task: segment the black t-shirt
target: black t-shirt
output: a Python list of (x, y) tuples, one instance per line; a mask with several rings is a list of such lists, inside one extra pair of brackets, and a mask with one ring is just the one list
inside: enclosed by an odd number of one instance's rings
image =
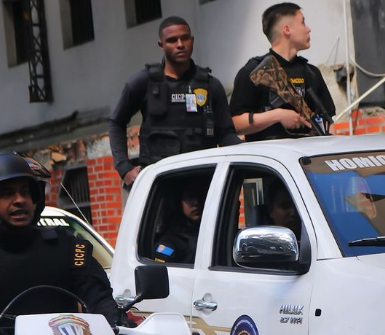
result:
[[(268, 88), (262, 85), (256, 86), (250, 79), (250, 74), (259, 64), (264, 57), (256, 57), (249, 60), (245, 66), (239, 71), (235, 79), (233, 92), (230, 104), (230, 109), (232, 116), (240, 115), (246, 112), (254, 112), (259, 113), (272, 108), (270, 103), (275, 97), (275, 93)], [(274, 55), (287, 74), (293, 84), (312, 110), (316, 111), (317, 107), (306, 95), (306, 90), (312, 88), (319, 99), (330, 116), (335, 115), (335, 107), (332, 99), (321, 73), (318, 68), (308, 63), (305, 58), (297, 56), (291, 61), (286, 60), (272, 50), (270, 50), (270, 54)], [(276, 123), (260, 132), (252, 134), (246, 136), (246, 140), (249, 141), (295, 137), (290, 135), (280, 123)], [(291, 106), (283, 105), (280, 108), (292, 108)], [(301, 133), (305, 130), (301, 128)]]

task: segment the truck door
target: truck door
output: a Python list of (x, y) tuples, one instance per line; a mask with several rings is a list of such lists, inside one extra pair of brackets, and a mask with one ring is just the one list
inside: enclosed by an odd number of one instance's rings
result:
[[(151, 169), (151, 173), (155, 176), (150, 190), (142, 196), (139, 191), (135, 193), (143, 199), (130, 199), (127, 212), (137, 213), (142, 205), (139, 200), (146, 199), (139, 227), (133, 225), (124, 238), (129, 246), (137, 247), (137, 253), (133, 253), (133, 248), (127, 248), (126, 257), (122, 257), (122, 245), (118, 246), (119, 250), (117, 262), (123, 268), (134, 268), (138, 265), (149, 264), (162, 264), (167, 265), (170, 285), (170, 294), (168, 298), (157, 300), (146, 300), (137, 305), (138, 311), (133, 312), (135, 318), (145, 317), (154, 312), (178, 312), (190, 319), (191, 313), (191, 297), (194, 285), (195, 275), (195, 254), (200, 233), (200, 222), (205, 210), (205, 203), (209, 187), (215, 171), (216, 165), (206, 159), (203, 165), (199, 165), (199, 160), (194, 164), (188, 163), (188, 167), (179, 162), (175, 167), (169, 165), (160, 167), (155, 171)], [(134, 286), (132, 276), (127, 275), (128, 271), (116, 271), (114, 278), (114, 291), (120, 292), (127, 287), (132, 293)], [(142, 185), (145, 193), (145, 186), (151, 181), (150, 176), (146, 176), (146, 185)], [(136, 186), (142, 191), (140, 180)]]
[[(216, 218), (211, 214), (212, 221), (202, 223), (200, 234), (206, 238), (199, 243), (197, 256), (202, 260), (197, 269), (192, 300), (193, 307), (192, 320), (194, 334), (214, 335), (231, 333), (231, 335), (250, 334), (268, 335), (273, 334), (307, 334), (309, 313), (309, 307), (312, 288), (312, 275), (310, 264), (315, 255), (310, 252), (310, 246), (315, 244), (314, 234), (307, 211), (297, 187), (288, 171), (278, 162), (264, 158), (237, 157), (235, 161), (224, 163), (223, 176), (216, 176), (223, 181), (222, 189), (216, 191), (216, 195), (221, 198)], [(306, 260), (308, 267), (305, 271), (299, 269), (298, 262), (291, 264), (281, 264), (267, 263), (262, 266), (246, 268), (238, 266), (234, 261), (232, 255), (234, 240), (238, 231), (245, 228), (261, 225), (274, 225), (287, 226), (297, 235), (300, 261)], [(212, 184), (218, 185), (215, 179)]]

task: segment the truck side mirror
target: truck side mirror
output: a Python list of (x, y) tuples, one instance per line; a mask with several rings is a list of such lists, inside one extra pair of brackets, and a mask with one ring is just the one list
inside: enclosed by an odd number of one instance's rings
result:
[[(116, 297), (115, 300), (117, 303), (120, 310), (124, 312), (127, 311), (137, 303), (138, 303), (145, 299), (159, 299), (168, 297), (169, 293), (169, 283), (167, 267), (163, 265), (145, 265), (136, 267), (135, 272), (136, 295), (133, 299), (132, 297), (128, 298), (123, 294)], [(119, 322), (121, 325), (121, 319)]]
[(267, 264), (290, 264), (299, 260), (299, 250), (296, 238), (293, 232), (287, 228), (275, 226), (260, 226), (241, 230), (236, 236), (233, 248), (233, 256), (234, 260), (239, 266), (246, 267), (260, 267)]
[(167, 267), (163, 265), (145, 265), (136, 267), (135, 272), (136, 294), (135, 301), (139, 302), (145, 299), (159, 299), (168, 297), (169, 293), (169, 281)]

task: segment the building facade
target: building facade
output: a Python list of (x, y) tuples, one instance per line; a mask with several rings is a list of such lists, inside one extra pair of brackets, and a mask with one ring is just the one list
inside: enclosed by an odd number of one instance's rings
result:
[[(107, 133), (108, 118), (117, 103), (125, 82), (130, 75), (144, 67), (145, 63), (160, 61), (162, 56), (157, 45), (157, 32), (160, 21), (170, 15), (182, 16), (188, 21), (195, 36), (194, 61), (203, 66), (209, 66), (228, 91), (231, 91), (235, 75), (250, 57), (266, 53), (270, 45), (261, 30), (261, 15), (266, 7), (281, 1), (269, 0), (122, 0), (2, 0), (0, 11), (0, 104), (2, 120), (0, 124), (0, 151), (19, 151), (29, 153), (46, 165), (52, 173), (52, 191), (47, 200), (48, 204), (59, 206), (75, 212), (79, 206), (95, 227), (113, 244), (122, 212), (121, 181), (113, 168)], [(354, 47), (350, 0), (300, 0), (296, 1), (303, 9), (307, 24), (311, 27), (312, 47), (301, 54), (315, 64), (320, 64), (329, 69), (346, 62), (347, 54), (353, 53)], [(327, 79), (340, 112), (347, 106), (346, 96), (340, 92), (344, 90), (336, 81), (333, 73)], [(341, 119), (345, 124), (339, 128), (340, 133), (346, 133), (346, 119)], [(140, 124), (140, 116), (131, 123)], [(384, 125), (380, 124), (380, 131), (384, 131)], [(371, 122), (363, 120), (365, 125)]]

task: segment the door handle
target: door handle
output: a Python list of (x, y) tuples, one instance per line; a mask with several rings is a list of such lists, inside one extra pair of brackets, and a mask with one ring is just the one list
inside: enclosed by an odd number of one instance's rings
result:
[(195, 309), (199, 311), (205, 310), (209, 310), (214, 311), (217, 309), (217, 302), (213, 301), (209, 302), (202, 300), (196, 300), (193, 304)]

